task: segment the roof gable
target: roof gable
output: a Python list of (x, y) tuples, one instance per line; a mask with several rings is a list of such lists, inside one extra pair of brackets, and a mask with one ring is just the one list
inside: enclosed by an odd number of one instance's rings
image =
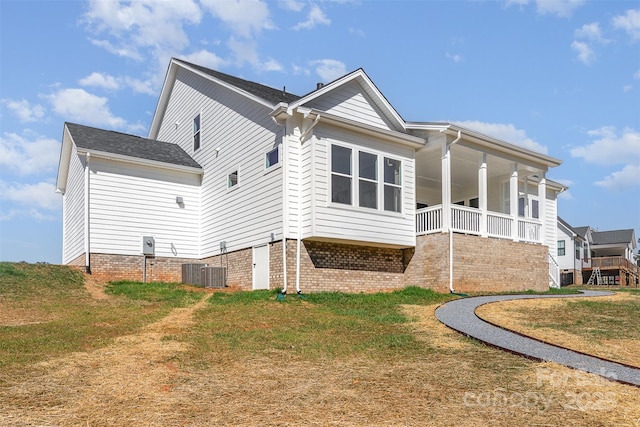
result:
[(288, 106), (292, 109), (302, 106), (320, 109), (336, 115), (354, 120), (372, 120), (366, 123), (398, 131), (404, 131), (405, 127), (404, 121), (363, 70), (359, 69), (325, 85), (293, 102)]
[(352, 80), (306, 103), (304, 106), (349, 119), (385, 129), (396, 129), (396, 127), (389, 119), (357, 80)]

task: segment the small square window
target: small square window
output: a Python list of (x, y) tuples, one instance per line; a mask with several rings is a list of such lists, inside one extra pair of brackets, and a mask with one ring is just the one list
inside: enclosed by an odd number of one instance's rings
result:
[(228, 188), (231, 188), (237, 185), (238, 183), (238, 171), (236, 170), (228, 175)]
[(279, 148), (277, 147), (270, 151), (266, 154), (266, 168), (269, 168), (279, 163)]

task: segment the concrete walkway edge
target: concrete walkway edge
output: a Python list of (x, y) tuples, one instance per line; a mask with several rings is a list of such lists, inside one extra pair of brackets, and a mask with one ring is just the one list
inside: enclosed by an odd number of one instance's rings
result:
[(550, 344), (495, 326), (479, 318), (475, 313), (476, 308), (485, 304), (496, 302), (519, 299), (594, 297), (612, 295), (612, 292), (596, 291), (581, 291), (581, 294), (554, 295), (504, 295), (473, 297), (458, 299), (446, 303), (436, 309), (435, 314), (438, 320), (454, 330), (490, 345), (533, 359), (554, 362), (572, 368), (599, 375), (607, 379), (635, 386), (640, 388), (640, 369), (588, 355)]

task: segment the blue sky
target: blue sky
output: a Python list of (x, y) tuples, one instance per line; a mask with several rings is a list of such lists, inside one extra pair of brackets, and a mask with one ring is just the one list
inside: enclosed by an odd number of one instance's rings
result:
[(301, 95), (313, 90), (317, 82), (330, 81), (357, 68), (363, 68), (403, 118), (409, 121), (450, 121), (563, 160), (563, 165), (550, 171), (548, 177), (570, 187), (559, 199), (559, 214), (573, 226), (589, 225), (600, 230), (634, 228), (640, 238), (640, 9), (637, 1), (531, 0), (483, 1), (251, 1), (247, 0), (113, 1), (0, 1), (0, 260), (61, 263), (61, 196), (55, 193), (55, 181), (64, 121), (68, 121), (146, 136), (170, 58), (176, 57)]

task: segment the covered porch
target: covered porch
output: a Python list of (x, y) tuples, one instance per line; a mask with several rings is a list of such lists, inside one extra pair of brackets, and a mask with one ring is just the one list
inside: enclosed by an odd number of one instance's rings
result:
[(549, 272), (550, 282), (559, 287), (559, 271), (553, 255), (556, 251), (555, 220), (557, 213), (555, 187), (549, 187), (546, 177), (549, 167), (558, 166), (561, 162), (543, 154), (519, 147), (449, 124), (413, 124), (414, 131), (427, 139), (427, 144), (416, 152), (415, 164), (416, 172), (416, 236), (448, 232), (549, 246)]

